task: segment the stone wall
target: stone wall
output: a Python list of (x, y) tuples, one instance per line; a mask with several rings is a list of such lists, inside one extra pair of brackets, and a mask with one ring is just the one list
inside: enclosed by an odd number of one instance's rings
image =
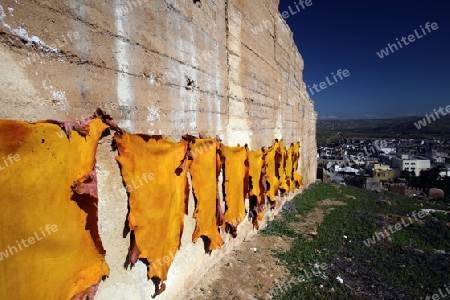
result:
[[(32, 121), (49, 119), (64, 120), (83, 119), (92, 114), (97, 107), (104, 109), (124, 129), (134, 133), (163, 134), (175, 140), (186, 134), (220, 137), (226, 145), (247, 144), (252, 150), (270, 146), (274, 139), (283, 139), (286, 145), (300, 140), (301, 152), (299, 171), (303, 178), (305, 187), (316, 180), (316, 114), (312, 100), (308, 97), (303, 80), (304, 62), (293, 41), (293, 34), (284, 21), (279, 21), (278, 0), (257, 1), (253, 0), (136, 0), (132, 1), (80, 0), (74, 1), (0, 0), (0, 118)], [(153, 285), (147, 280), (145, 266), (140, 262), (134, 270), (124, 270), (123, 263), (128, 250), (129, 238), (121, 235), (127, 212), (127, 197), (115, 159), (116, 152), (111, 151), (110, 136), (102, 139), (97, 156), (97, 168), (99, 184), (99, 226), (111, 271), (110, 277), (99, 286), (98, 299), (146, 299), (152, 294)], [(209, 256), (203, 253), (203, 245), (190, 243), (190, 239), (195, 223), (192, 217), (193, 203), (192, 198), (180, 249), (169, 272), (168, 290), (159, 297), (163, 299), (178, 296), (207, 271), (207, 267), (253, 231), (249, 222), (245, 222), (239, 227), (240, 237), (228, 243), (223, 251), (215, 251)]]

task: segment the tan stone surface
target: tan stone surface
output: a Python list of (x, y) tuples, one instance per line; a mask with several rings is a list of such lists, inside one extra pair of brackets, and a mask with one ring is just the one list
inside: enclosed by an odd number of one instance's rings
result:
[[(135, 0), (131, 1), (81, 0), (1, 0), (0, 8), (0, 118), (32, 121), (48, 119), (69, 120), (86, 118), (98, 107), (103, 108), (124, 128), (134, 133), (163, 134), (177, 141), (182, 134), (220, 136), (225, 144), (231, 146), (248, 143), (251, 149), (270, 146), (274, 139), (283, 138), (286, 145), (298, 141), (302, 144), (299, 167), (305, 186), (315, 181), (316, 167), (316, 149), (315, 134), (317, 117), (312, 100), (308, 97), (303, 79), (304, 62), (293, 41), (292, 33), (284, 21), (278, 22), (278, 0), (202, 0), (195, 3), (191, 0)], [(99, 173), (99, 216), (101, 232), (111, 269), (111, 277), (100, 286), (98, 299), (107, 299), (111, 295), (115, 295), (114, 299), (143, 299), (152, 294), (152, 285), (146, 281), (144, 265), (127, 272), (122, 267), (128, 240), (120, 235), (126, 215), (126, 194), (121, 185), (120, 174), (108, 141), (104, 139), (98, 153)], [(185, 285), (194, 284), (193, 272), (206, 272), (205, 264), (214, 263), (218, 253), (206, 260), (202, 245), (189, 243), (185, 237), (184, 243), (169, 272), (168, 289), (160, 298), (178, 295)], [(188, 236), (196, 223), (187, 215), (185, 228)], [(264, 22), (271, 25), (258, 34), (253, 33), (254, 26), (261, 26)], [(251, 225), (244, 223), (241, 231), (244, 236), (251, 233)], [(43, 47), (29, 41), (38, 39), (47, 46)], [(54, 45), (60, 52), (51, 52), (49, 46)]]

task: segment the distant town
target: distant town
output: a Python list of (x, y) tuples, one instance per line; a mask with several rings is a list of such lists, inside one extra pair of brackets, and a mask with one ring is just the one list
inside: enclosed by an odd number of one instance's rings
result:
[(348, 138), (331, 143), (326, 146), (319, 147), (318, 154), (318, 170), (317, 175), (319, 180), (325, 182), (335, 182), (341, 184), (350, 185), (378, 192), (389, 191), (412, 197), (432, 197), (437, 198), (450, 196), (450, 139), (404, 139)]

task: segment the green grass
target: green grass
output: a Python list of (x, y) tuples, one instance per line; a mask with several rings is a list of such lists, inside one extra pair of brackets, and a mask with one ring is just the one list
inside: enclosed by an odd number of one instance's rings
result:
[[(448, 202), (411, 199), (387, 193), (381, 194), (370, 193), (353, 187), (317, 184), (292, 200), (300, 215), (304, 217), (316, 207), (318, 201), (331, 198), (345, 202), (346, 206), (336, 206), (326, 217), (318, 229), (318, 234), (311, 242), (298, 235), (289, 227), (289, 223), (303, 221), (293, 213), (283, 214), (263, 234), (281, 235), (293, 238), (292, 246), (288, 251), (275, 254), (291, 272), (291, 276), (298, 277), (311, 268), (311, 263), (325, 264), (329, 267), (324, 272), (328, 279), (315, 276), (304, 282), (291, 285), (274, 297), (274, 299), (419, 299), (433, 294), (450, 282), (450, 255), (434, 253), (436, 249), (450, 252), (450, 230), (448, 225), (450, 214), (435, 213), (422, 219), (422, 223), (416, 222), (395, 232), (391, 236), (392, 240), (384, 239), (369, 247), (363, 243), (376, 232), (385, 229), (389, 225), (393, 226), (396, 222), (385, 217), (395, 215), (407, 220), (409, 214), (422, 208), (450, 210)], [(337, 275), (344, 279), (343, 285), (336, 279)], [(391, 205), (379, 201), (387, 200)], [(352, 195), (355, 199), (344, 196)]]

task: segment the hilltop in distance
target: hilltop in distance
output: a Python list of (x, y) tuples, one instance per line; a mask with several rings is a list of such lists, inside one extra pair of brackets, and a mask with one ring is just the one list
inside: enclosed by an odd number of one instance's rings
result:
[[(450, 137), (450, 118), (448, 115), (444, 117), (442, 116), (434, 121), (429, 122), (424, 116), (383, 119), (349, 119), (345, 120), (337, 119), (319, 119), (317, 123), (317, 136), (319, 145), (343, 138), (350, 137), (397, 138), (446, 138)], [(422, 125), (426, 122), (426, 126)]]

